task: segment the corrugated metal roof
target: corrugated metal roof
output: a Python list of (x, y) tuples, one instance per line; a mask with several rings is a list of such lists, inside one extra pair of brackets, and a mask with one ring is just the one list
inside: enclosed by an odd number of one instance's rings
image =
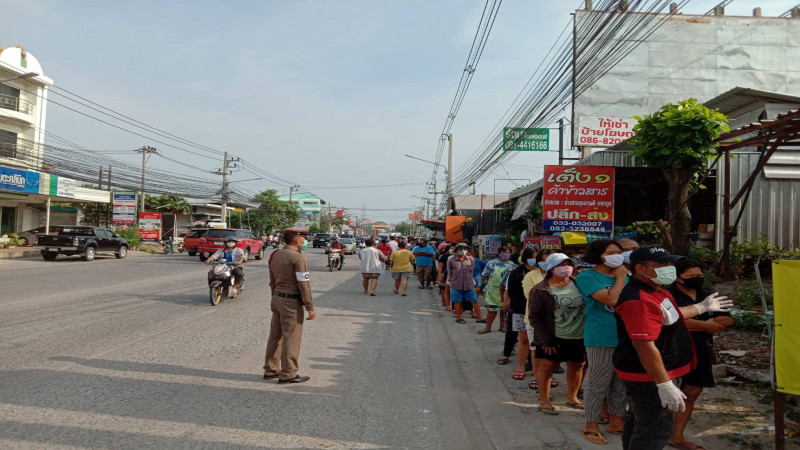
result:
[(779, 93), (740, 87), (735, 87), (703, 103), (707, 107), (713, 109), (718, 109), (724, 114), (728, 116), (733, 115), (738, 111), (749, 106), (761, 106), (765, 103), (772, 103), (770, 102), (797, 104), (800, 103), (800, 97)]

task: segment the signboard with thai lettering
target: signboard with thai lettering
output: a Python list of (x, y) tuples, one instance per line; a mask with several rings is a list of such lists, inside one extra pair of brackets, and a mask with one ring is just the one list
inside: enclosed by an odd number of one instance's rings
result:
[(545, 165), (543, 191), (543, 230), (547, 232), (565, 231), (613, 233), (614, 169), (609, 166), (553, 166)]
[(135, 224), (137, 203), (137, 194), (133, 191), (114, 191), (113, 197), (112, 222), (116, 224)]
[(549, 128), (513, 128), (505, 127), (503, 130), (503, 151), (548, 151), (549, 147)]
[(541, 236), (526, 236), (523, 243), (525, 248), (532, 248), (537, 251), (545, 249), (557, 250), (561, 248), (561, 237), (548, 235), (543, 235)]
[(605, 118), (581, 116), (579, 120), (578, 125), (577, 145), (591, 147), (611, 147), (621, 142), (626, 140), (634, 135), (633, 128), (637, 123), (636, 119)]
[(139, 217), (139, 233), (140, 237), (143, 242), (156, 242), (160, 241), (161, 233), (161, 227), (162, 213), (158, 212), (140, 212)]

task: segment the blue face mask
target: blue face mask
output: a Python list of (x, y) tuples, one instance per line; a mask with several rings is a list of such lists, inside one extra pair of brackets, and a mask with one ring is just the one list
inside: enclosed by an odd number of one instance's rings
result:
[(538, 267), (542, 269), (543, 270), (547, 270), (546, 266), (546, 262), (545, 261), (541, 261), (537, 263)]
[(531, 267), (536, 267), (537, 265), (536, 259), (534, 258), (530, 259), (527, 259), (527, 265)]

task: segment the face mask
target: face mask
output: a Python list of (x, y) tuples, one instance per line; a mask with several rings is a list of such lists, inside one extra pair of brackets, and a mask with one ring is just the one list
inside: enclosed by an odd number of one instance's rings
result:
[(573, 274), (573, 267), (571, 266), (559, 266), (555, 268), (554, 267), (553, 272), (554, 274), (562, 278), (566, 278)]
[(683, 282), (684, 287), (689, 289), (698, 290), (702, 288), (705, 280), (701, 275), (700, 277), (684, 278), (680, 278)]
[(306, 249), (308, 245), (308, 241), (306, 239), (300, 248), (302, 250)]
[(447, 252), (451, 255), (454, 255), (455, 253), (455, 251), (454, 250), (450, 250)]
[(456, 253), (461, 256), (465, 256), (467, 254), (467, 250), (460, 250)]
[(604, 264), (609, 267), (616, 268), (622, 265), (624, 261), (624, 256), (621, 254), (613, 254), (611, 255), (607, 255), (604, 257), (605, 261)]
[(235, 247), (236, 243), (234, 242), (229, 242), (225, 244), (227, 245), (226, 246), (230, 248)]
[(535, 259), (528, 259), (526, 262), (528, 266), (532, 267), (536, 267), (537, 265), (537, 263)]
[(509, 260), (510, 256), (510, 253), (503, 253), (499, 254), (499, 259), (503, 261), (505, 261)]
[(546, 270), (546, 265), (547, 265), (545, 261), (539, 261), (541, 262), (537, 262), (536, 265), (543, 270)]
[(633, 251), (624, 251), (622, 254), (624, 263), (629, 264), (630, 264), (630, 256), (632, 252)]
[(664, 267), (654, 268), (657, 277), (650, 279), (655, 283), (663, 286), (672, 284), (677, 278), (676, 270), (674, 266), (666, 266)]

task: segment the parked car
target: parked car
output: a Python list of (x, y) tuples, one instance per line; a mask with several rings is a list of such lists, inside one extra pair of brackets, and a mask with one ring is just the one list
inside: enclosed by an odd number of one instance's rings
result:
[[(36, 235), (41, 234), (45, 234), (45, 226), (40, 227), (18, 233), (20, 245), (36, 245)], [(65, 226), (55, 226), (51, 225), (48, 234), (53, 235), (57, 235)]]
[(253, 234), (250, 230), (244, 229), (219, 229), (215, 228), (207, 230), (203, 236), (199, 239), (199, 245), (197, 250), (200, 260), (204, 262), (216, 251), (225, 247), (225, 238), (229, 236), (235, 236), (237, 240), (237, 247), (243, 249), (247, 259), (251, 255), (255, 255), (255, 259), (259, 260), (263, 259), (265, 252), (265, 244)]
[(195, 256), (200, 243), (200, 238), (211, 228), (205, 227), (199, 227), (197, 228), (190, 228), (190, 230), (183, 239), (184, 245), (185, 250), (187, 251), (189, 256)]
[(328, 233), (320, 233), (316, 234), (312, 243), (313, 248), (325, 247), (329, 244), (331, 240), (333, 235)]
[(358, 251), (357, 247), (356, 242), (354, 239), (350, 238), (340, 238), (340, 242), (343, 244), (344, 248), (344, 252), (346, 255), (349, 254), (354, 254)]
[(42, 234), (36, 235), (37, 247), (41, 247), (41, 253), (44, 259), (51, 261), (56, 259), (59, 254), (70, 256), (79, 254), (84, 261), (93, 261), (97, 253), (112, 253), (119, 259), (126, 258), (128, 247), (127, 240), (119, 236), (109, 229), (100, 227), (81, 226), (71, 227), (65, 227), (56, 235)]

